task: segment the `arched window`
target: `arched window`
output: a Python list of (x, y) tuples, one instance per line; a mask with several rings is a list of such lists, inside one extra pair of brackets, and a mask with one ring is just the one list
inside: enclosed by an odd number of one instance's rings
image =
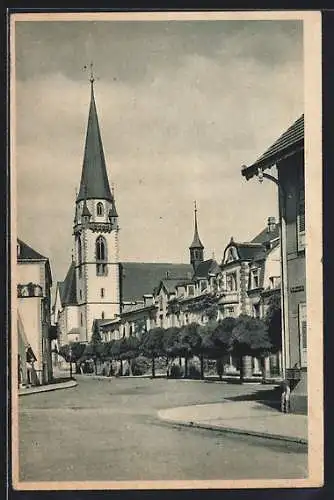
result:
[(82, 262), (82, 245), (80, 235), (78, 238), (78, 266), (79, 266), (78, 270), (79, 278), (81, 278), (82, 270), (81, 266)]
[(96, 241), (96, 272), (98, 276), (103, 276), (107, 275), (107, 263), (106, 265), (107, 257), (107, 247), (105, 238), (101, 236), (99, 236)]
[(105, 237), (99, 236), (96, 241), (96, 260), (99, 261), (106, 261), (107, 259), (107, 253), (106, 242), (104, 238)]
[(98, 216), (103, 216), (104, 214), (104, 208), (102, 203), (100, 202), (98, 202), (96, 207), (97, 215)]

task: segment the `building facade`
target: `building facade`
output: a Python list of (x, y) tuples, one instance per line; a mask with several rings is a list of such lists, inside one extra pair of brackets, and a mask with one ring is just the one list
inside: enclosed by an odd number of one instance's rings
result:
[[(249, 179), (255, 176), (262, 180), (266, 179), (275, 182), (278, 188), (278, 194), (281, 234), (280, 238), (281, 244), (282, 308), (284, 369), (286, 378), (290, 381), (292, 390), (291, 395), (291, 407), (293, 411), (307, 413), (307, 327), (306, 304), (305, 223), (304, 138), (304, 116), (302, 115), (255, 163), (242, 169), (242, 175)], [(266, 171), (275, 167), (277, 171), (277, 177)]]
[(18, 238), (17, 243), (17, 299), (18, 303), (17, 320), (19, 355), (18, 361), (19, 371), (19, 383), (24, 385), (29, 384), (44, 384), (52, 380), (51, 337), (51, 312), (50, 308), (52, 279), (49, 260)]

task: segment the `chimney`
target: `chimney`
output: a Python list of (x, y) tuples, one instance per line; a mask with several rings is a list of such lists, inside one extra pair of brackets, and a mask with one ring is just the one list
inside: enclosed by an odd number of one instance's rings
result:
[(144, 307), (153, 305), (154, 301), (153, 296), (152, 294), (146, 294), (142, 297), (144, 298)]
[(273, 232), (276, 228), (276, 222), (275, 217), (269, 217), (268, 220), (267, 228), (267, 232)]

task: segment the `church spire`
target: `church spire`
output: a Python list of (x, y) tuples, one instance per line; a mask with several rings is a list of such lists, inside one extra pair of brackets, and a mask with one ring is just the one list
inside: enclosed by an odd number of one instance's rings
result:
[(204, 258), (203, 253), (204, 247), (200, 239), (198, 231), (197, 214), (197, 209), (196, 200), (194, 203), (194, 235), (192, 243), (189, 248), (190, 252), (190, 261), (193, 266), (194, 270), (195, 270), (200, 262), (203, 262)]
[(199, 237), (198, 231), (197, 216), (197, 209), (196, 200), (194, 203), (194, 236), (193, 241), (190, 247), (188, 248), (201, 248), (203, 249), (204, 247)]
[(91, 64), (90, 84), (91, 88), (91, 92), (90, 105), (87, 128), (83, 163), (80, 187), (77, 198), (77, 202), (87, 199), (102, 199), (112, 201), (112, 195), (110, 189), (107, 173), (106, 165), (98, 120), (97, 112), (94, 93), (94, 82), (93, 65)]

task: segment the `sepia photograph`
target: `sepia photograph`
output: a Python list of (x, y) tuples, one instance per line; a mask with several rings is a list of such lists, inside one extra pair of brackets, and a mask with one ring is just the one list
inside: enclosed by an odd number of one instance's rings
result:
[(261, 488), (321, 486), (323, 482), (322, 305), (321, 20), (319, 12), (252, 12), (13, 14), (10, 20), (11, 275), (12, 483), (16, 490), (215, 488)]

